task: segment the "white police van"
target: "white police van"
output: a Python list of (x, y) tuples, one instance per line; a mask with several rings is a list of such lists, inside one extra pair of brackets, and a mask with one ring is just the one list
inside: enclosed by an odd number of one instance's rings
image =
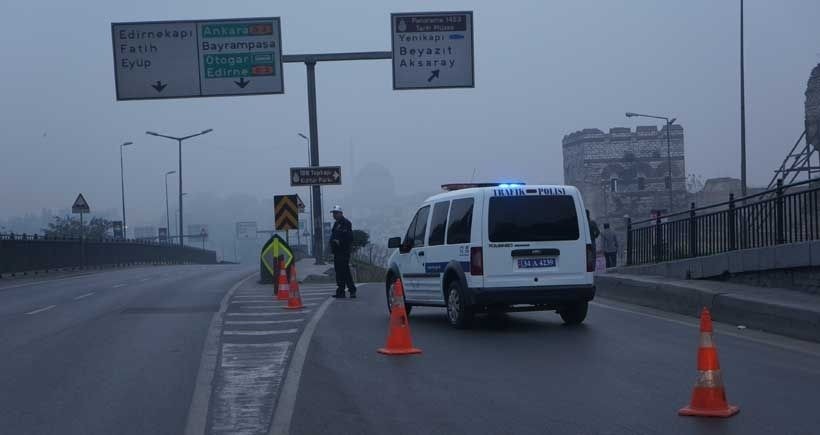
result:
[(446, 306), (449, 323), (458, 328), (468, 328), (476, 312), (491, 312), (556, 310), (566, 324), (579, 324), (585, 319), (589, 302), (596, 292), (593, 279), (594, 257), (586, 211), (579, 191), (573, 186), (473, 183), (443, 185), (445, 192), (428, 198), (417, 211), (403, 239), (395, 237), (388, 241), (389, 248), (398, 248), (390, 257), (386, 281), (386, 292), (389, 310), (392, 283), (400, 277), (405, 288), (405, 302), (408, 314), (413, 306)]

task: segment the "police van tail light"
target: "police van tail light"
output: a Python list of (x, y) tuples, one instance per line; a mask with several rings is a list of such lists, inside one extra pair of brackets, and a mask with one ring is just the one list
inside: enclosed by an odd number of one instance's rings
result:
[(594, 272), (596, 260), (595, 255), (594, 249), (592, 244), (586, 244), (586, 258), (587, 272)]
[(483, 275), (483, 258), (482, 247), (471, 247), (470, 252), (470, 273), (475, 276)]

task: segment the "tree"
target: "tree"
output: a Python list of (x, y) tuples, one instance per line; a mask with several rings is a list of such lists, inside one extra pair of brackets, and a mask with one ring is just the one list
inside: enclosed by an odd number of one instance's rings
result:
[(352, 230), (352, 248), (353, 252), (357, 251), (361, 248), (369, 244), (369, 235), (367, 232), (360, 230)]
[[(80, 222), (78, 218), (54, 216), (54, 218), (43, 231), (46, 237), (69, 238), (80, 238)], [(103, 218), (95, 217), (88, 222), (84, 224), (84, 234), (87, 239), (101, 239), (106, 237), (107, 230), (111, 227), (111, 222)]]

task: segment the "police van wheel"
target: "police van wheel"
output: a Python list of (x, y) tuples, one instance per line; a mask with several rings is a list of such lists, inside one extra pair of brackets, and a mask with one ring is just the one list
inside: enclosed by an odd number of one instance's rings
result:
[(472, 326), (474, 314), (473, 309), (468, 305), (465, 293), (457, 280), (450, 283), (447, 293), (447, 299), (446, 303), (448, 320), (452, 326), (458, 329), (466, 329)]
[[(392, 314), (392, 309), (391, 300), (393, 284), (396, 282), (396, 278), (392, 276), (386, 285), (386, 302), (388, 314)], [(406, 303), (406, 296), (404, 302), (406, 314), (409, 316), (413, 306)]]
[(566, 307), (558, 312), (566, 325), (577, 325), (582, 323), (585, 319), (587, 315), (588, 309), (588, 302), (584, 301), (584, 302), (577, 303)]

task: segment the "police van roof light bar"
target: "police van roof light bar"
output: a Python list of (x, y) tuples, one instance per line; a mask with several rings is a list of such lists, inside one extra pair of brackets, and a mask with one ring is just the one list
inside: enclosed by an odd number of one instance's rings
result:
[(447, 191), (453, 191), (470, 188), (491, 187), (500, 187), (504, 188), (517, 187), (525, 185), (525, 183), (521, 182), (515, 182), (509, 183), (455, 183), (445, 184), (441, 185), (442, 190)]

